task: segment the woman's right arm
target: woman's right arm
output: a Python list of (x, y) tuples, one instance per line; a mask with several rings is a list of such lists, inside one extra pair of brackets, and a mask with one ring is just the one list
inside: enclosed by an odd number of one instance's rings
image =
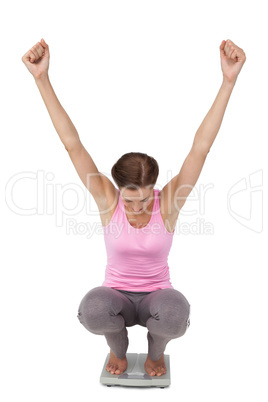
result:
[(50, 82), (48, 74), (46, 74), (39, 77), (35, 77), (35, 81), (49, 114), (53, 124), (59, 136), (67, 151), (71, 150), (78, 144), (79, 140), (79, 136), (77, 131), (71, 120), (66, 112), (60, 103), (56, 95)]
[(49, 50), (48, 46), (43, 39), (23, 55), (22, 60), (34, 78), (43, 100), (45, 104), (54, 126), (71, 159), (78, 174), (83, 183), (93, 196), (100, 209), (107, 209), (107, 205), (111, 205), (116, 193), (116, 189), (112, 182), (104, 175), (99, 171), (90, 155), (86, 150), (81, 142), (77, 131), (71, 120), (59, 101), (55, 93), (48, 77), (49, 59)]

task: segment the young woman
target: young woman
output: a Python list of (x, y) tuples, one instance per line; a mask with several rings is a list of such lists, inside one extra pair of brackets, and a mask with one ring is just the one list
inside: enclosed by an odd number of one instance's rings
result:
[(190, 323), (190, 305), (185, 296), (171, 286), (167, 259), (172, 243), (175, 227), (180, 210), (197, 181), (207, 156), (220, 128), (223, 117), (231, 94), (246, 57), (245, 52), (230, 40), (223, 40), (220, 46), (220, 56), (223, 78), (221, 87), (211, 108), (197, 131), (191, 148), (179, 172), (161, 191), (154, 189), (159, 171), (156, 159), (143, 153), (131, 152), (124, 155), (112, 166), (112, 176), (118, 188), (104, 175), (100, 173), (93, 160), (84, 147), (72, 122), (57, 98), (49, 79), (48, 73), (50, 53), (48, 44), (42, 38), (23, 56), (22, 60), (34, 78), (55, 128), (71, 159), (80, 178), (95, 200), (99, 208), (107, 254), (107, 262), (105, 280), (102, 285), (89, 291), (81, 301), (78, 312), (78, 318), (87, 330), (95, 334), (103, 334), (110, 348), (110, 358), (106, 370), (119, 376), (127, 367), (126, 353), (128, 346), (128, 333), (126, 328), (137, 324), (148, 328), (148, 354), (145, 367), (147, 374), (160, 376), (166, 373), (164, 351), (169, 340), (183, 336)]

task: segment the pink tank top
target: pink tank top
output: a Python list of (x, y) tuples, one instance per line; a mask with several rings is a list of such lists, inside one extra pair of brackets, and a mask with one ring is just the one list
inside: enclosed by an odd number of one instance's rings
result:
[(165, 227), (160, 211), (159, 194), (160, 190), (154, 189), (154, 204), (149, 223), (145, 227), (138, 229), (130, 225), (126, 215), (124, 203), (122, 202), (119, 189), (119, 200), (115, 211), (109, 224), (105, 226), (102, 225), (107, 254), (107, 262), (105, 276), (105, 280), (102, 285), (108, 287), (122, 290), (138, 292), (149, 292), (164, 288), (173, 288), (170, 281), (168, 258), (169, 252), (172, 244), (174, 232), (170, 233)]

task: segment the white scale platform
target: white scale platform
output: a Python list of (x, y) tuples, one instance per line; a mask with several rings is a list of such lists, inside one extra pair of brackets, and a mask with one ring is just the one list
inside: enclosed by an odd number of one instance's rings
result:
[(144, 387), (158, 387), (162, 388), (167, 387), (171, 384), (170, 375), (170, 362), (169, 355), (164, 355), (165, 362), (167, 371), (165, 375), (159, 376), (151, 376), (145, 371), (144, 364), (148, 355), (146, 354), (127, 353), (126, 355), (128, 363), (128, 366), (125, 372), (119, 375), (113, 374), (106, 371), (106, 366), (108, 362), (110, 354), (107, 355), (100, 378), (100, 382), (105, 385), (110, 386), (120, 385), (121, 386)]

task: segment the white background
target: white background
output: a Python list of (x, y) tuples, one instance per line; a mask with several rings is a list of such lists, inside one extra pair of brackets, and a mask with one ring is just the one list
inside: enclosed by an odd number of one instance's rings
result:
[[(6, 401), (89, 401), (94, 394), (106, 400), (125, 398), (162, 401), (164, 396), (173, 401), (267, 401), (267, 289), (267, 222), (265, 218), (267, 159), (267, 13), (265, 1), (148, 1), (52, 1), (11, 1), (2, 6), (1, 21), (1, 215), (2, 256), (0, 289), (1, 305), (1, 399)], [(49, 77), (57, 96), (78, 130), (81, 140), (101, 172), (111, 178), (111, 167), (122, 154), (133, 151), (147, 153), (158, 160), (160, 173), (155, 187), (161, 189), (179, 170), (190, 149), (196, 131), (213, 103), (222, 82), (219, 47), (223, 39), (230, 39), (245, 51), (247, 58), (232, 94), (218, 135), (211, 149), (195, 188), (180, 214), (169, 258), (172, 285), (185, 295), (191, 305), (191, 325), (184, 337), (169, 342), (166, 351), (171, 360), (171, 386), (165, 390), (149, 389), (107, 388), (98, 382), (108, 349), (104, 337), (91, 334), (79, 322), (76, 316), (81, 299), (90, 289), (103, 283), (106, 260), (103, 235), (97, 232), (83, 233), (84, 225), (100, 225), (96, 204), (83, 186), (53, 125), (33, 78), (21, 60), (22, 56), (43, 37), (50, 47)], [(129, 352), (147, 352), (146, 328), (136, 326), (129, 329)], [(202, 186), (210, 186), (203, 199), (204, 208), (200, 210)], [(68, 219), (72, 219), (75, 231), (67, 232)], [(91, 208), (88, 212), (84, 203), (86, 197)], [(206, 234), (204, 227), (214, 230)]]

